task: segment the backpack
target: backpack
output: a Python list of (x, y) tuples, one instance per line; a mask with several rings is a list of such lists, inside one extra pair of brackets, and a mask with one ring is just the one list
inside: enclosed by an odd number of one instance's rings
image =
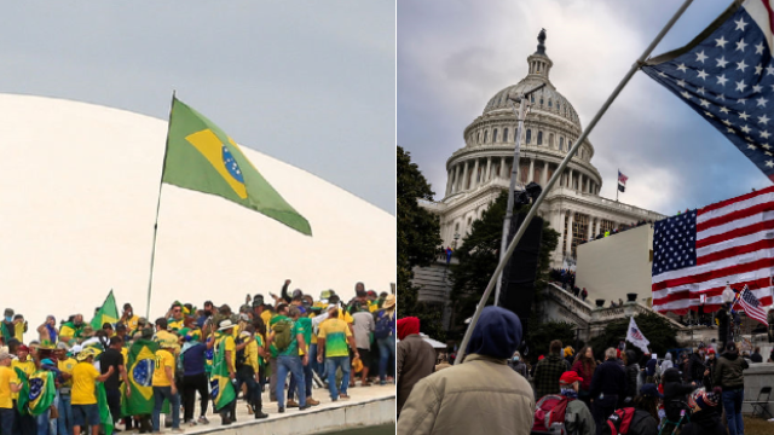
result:
[(290, 345), (292, 341), (292, 335), (291, 331), (293, 327), (293, 323), (289, 320), (285, 319), (276, 323), (272, 328), (274, 332), (274, 339), (273, 341), (274, 345), (279, 352), (284, 352)]
[(633, 417), (635, 413), (635, 408), (629, 407), (615, 410), (614, 413), (609, 416), (602, 430), (602, 435), (624, 435), (628, 434)]
[(558, 424), (563, 425), (565, 421), (565, 417), (567, 406), (570, 401), (568, 397), (560, 395), (553, 395), (549, 394), (541, 398), (536, 405), (532, 432), (549, 432), (554, 424)]
[(374, 337), (377, 339), (387, 338), (392, 332), (392, 320), (386, 313), (382, 312), (377, 317), (374, 333)]

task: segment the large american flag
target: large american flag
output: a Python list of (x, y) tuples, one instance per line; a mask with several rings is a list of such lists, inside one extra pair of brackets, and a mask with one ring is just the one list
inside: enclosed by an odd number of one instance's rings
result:
[(763, 305), (749, 288), (745, 287), (742, 291), (739, 298), (739, 304), (748, 317), (752, 318), (768, 326), (767, 312)]
[(738, 289), (747, 284), (762, 306), (772, 305), (772, 286), (771, 277), (774, 270), (774, 186), (684, 213), (655, 223), (653, 244), (652, 283), (653, 308), (657, 311), (684, 314), (690, 309), (696, 310), (701, 303), (700, 296), (707, 296), (704, 305), (707, 312), (717, 310), (723, 303), (721, 295), (727, 284)]
[(767, 176), (774, 182), (774, 64), (772, 60), (773, 45), (774, 12), (769, 0), (748, 0), (743, 3), (735, 2), (703, 32), (686, 46), (648, 61), (641, 69), (652, 78), (666, 87), (689, 105), (723, 134)]

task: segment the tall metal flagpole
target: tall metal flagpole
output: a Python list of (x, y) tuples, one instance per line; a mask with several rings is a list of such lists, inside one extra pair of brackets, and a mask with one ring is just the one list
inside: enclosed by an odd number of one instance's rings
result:
[[(518, 121), (518, 125), (515, 143), (514, 154), (509, 189), (506, 213), (503, 225), (503, 231), (501, 240), (500, 257), (500, 262), (504, 261), (507, 244), (507, 238), (513, 214), (513, 209), (515, 198), (515, 189), (518, 176), (520, 159), (520, 142), (527, 110), (530, 104), (528, 99), (529, 95), (546, 86), (544, 83), (527, 92), (522, 94), (515, 100), (520, 102), (519, 109), (516, 109), (513, 98), (509, 97), (509, 101)], [(497, 280), (496, 287), (494, 305), (498, 307), (502, 283), (501, 273)]]
[(633, 65), (603, 105), (566, 155), (538, 198), (531, 207), (525, 219), (522, 223), (513, 239), (509, 245), (504, 257), (499, 263), (482, 296), (466, 332), (457, 354), (455, 365), (461, 364), (473, 331), (479, 319), (493, 288), (504, 267), (537, 211), (539, 207), (575, 153), (616, 98), (634, 74), (644, 63), (650, 54), (684, 12), (694, 0), (685, 0), (683, 4)]
[(168, 124), (168, 129), (165, 147), (164, 159), (163, 159), (157, 204), (156, 216), (153, 231), (153, 235), (152, 250), (150, 266), (150, 273), (148, 287), (146, 311), (146, 319), (150, 320), (150, 306), (155, 258), (157, 233), (160, 205), (161, 194), (163, 183), (163, 177), (166, 164), (167, 155), (169, 140), (169, 132), (172, 120), (172, 112), (174, 104), (176, 91), (174, 89), (171, 103)]
[(620, 189), (619, 185), (620, 179), (620, 169), (618, 169), (617, 177), (616, 190), (616, 202), (618, 202), (618, 196)]

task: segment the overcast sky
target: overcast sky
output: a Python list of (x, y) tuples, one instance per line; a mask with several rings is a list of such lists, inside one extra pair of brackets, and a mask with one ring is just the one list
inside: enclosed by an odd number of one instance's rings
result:
[[(445, 161), (463, 145), (463, 129), (481, 114), (489, 98), (527, 75), (527, 56), (535, 52), (540, 28), (547, 29), (547, 53), (554, 65), (549, 75), (554, 86), (575, 106), (585, 127), (627, 71), (683, 1), (657, 0), (642, 2), (611, 0), (482, 0), (414, 1), (398, 0), (398, 143), (409, 151), (435, 189), (437, 201), (443, 197), (446, 180)], [(670, 215), (680, 209), (700, 207), (771, 184), (749, 160), (706, 121), (655, 81), (639, 71), (589, 136), (597, 152), (592, 161), (603, 177), (602, 197), (615, 198), (617, 167), (629, 177), (626, 191), (619, 200)], [(653, 53), (657, 55), (689, 43), (727, 7), (731, 0), (703, 0), (694, 3)]]
[(342, 0), (270, 2), (264, 1), (195, 2), (178, 0), (173, 2), (7, 2), (0, 6), (0, 92), (42, 95), (96, 103), (167, 119), (172, 89), (176, 89), (178, 97), (210, 118), (238, 142), (308, 171), (347, 190), (394, 215), (395, 211), (395, 6), (393, 0)]

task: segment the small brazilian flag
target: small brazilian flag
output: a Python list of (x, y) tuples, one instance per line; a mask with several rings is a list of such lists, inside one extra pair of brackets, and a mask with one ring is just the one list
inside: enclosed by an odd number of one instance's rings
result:
[(218, 343), (213, 362), (213, 367), (210, 379), (211, 389), (211, 396), (216, 411), (222, 409), (231, 403), (236, 397), (235, 391), (230, 379), (225, 356), (225, 338)]
[(20, 369), (19, 367), (14, 368), (17, 375), (19, 381), (22, 387), (18, 393), (17, 404), (17, 408), (18, 412), (22, 415), (29, 415), (28, 408), (27, 406), (29, 401), (30, 389), (29, 381), (27, 376), (25, 372)]
[(122, 399), (122, 415), (129, 416), (148, 414), (152, 414), (154, 403), (153, 396), (152, 379), (155, 367), (156, 358), (155, 353), (159, 346), (153, 341), (145, 339), (137, 339), (131, 347), (128, 354), (127, 375), (129, 382), (127, 388), (131, 388), (131, 395), (127, 398), (124, 392)]
[(29, 414), (34, 416), (38, 416), (46, 412), (51, 406), (54, 401), (56, 394), (56, 390), (53, 372), (42, 370), (38, 370), (31, 375), (28, 380), (28, 403), (27, 403)]
[(280, 195), (264, 178), (241, 151), (237, 144), (217, 126), (201, 114), (173, 97), (162, 181), (186, 189), (217, 195), (259, 212), (288, 226), (306, 235), (311, 235), (311, 229), (308, 221), (283, 199)]
[(99, 310), (90, 324), (95, 331), (101, 330), (104, 323), (114, 324), (118, 322), (119, 318), (116, 302), (112, 290), (111, 290), (102, 306)]

